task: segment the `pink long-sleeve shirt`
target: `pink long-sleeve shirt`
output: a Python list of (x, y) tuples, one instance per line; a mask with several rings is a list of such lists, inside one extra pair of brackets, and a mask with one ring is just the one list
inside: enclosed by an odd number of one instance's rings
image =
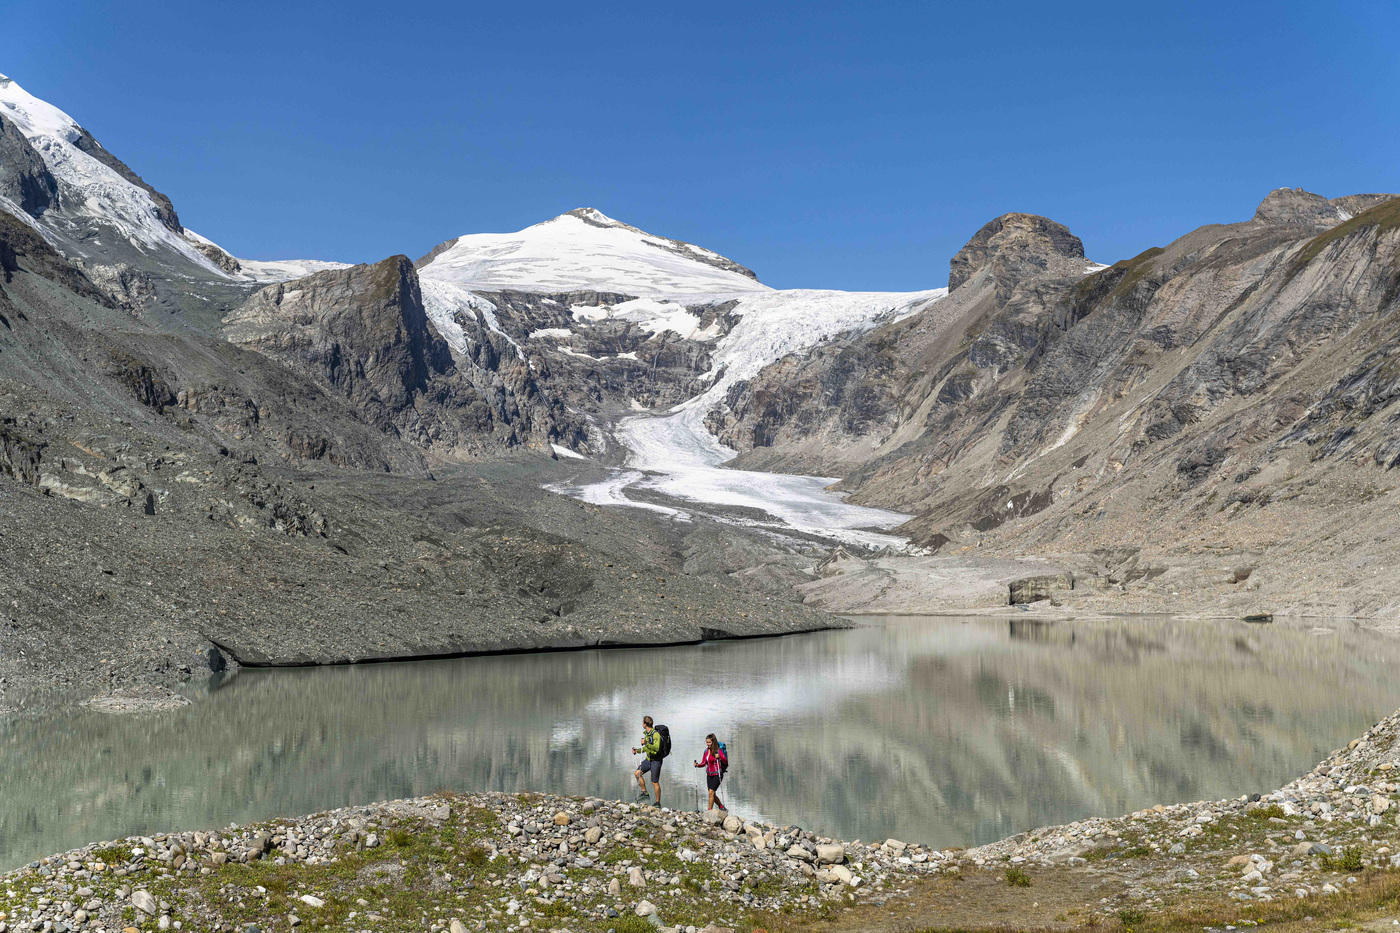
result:
[(705, 767), (707, 775), (720, 775), (722, 766), (721, 763), (727, 764), (727, 757), (724, 751), (720, 751), (716, 753), (712, 754), (707, 746), (700, 762), (700, 766)]

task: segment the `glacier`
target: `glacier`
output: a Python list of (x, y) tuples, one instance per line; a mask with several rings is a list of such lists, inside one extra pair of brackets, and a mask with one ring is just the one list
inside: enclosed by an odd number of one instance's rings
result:
[[(511, 234), (470, 234), (444, 244), (418, 269), (429, 317), (458, 352), (465, 350), (465, 337), (455, 315), (479, 310), (490, 329), (505, 336), (524, 360), (528, 353), (500, 327), (494, 303), (479, 293), (509, 290), (539, 293), (590, 291), (626, 296), (624, 301), (571, 307), (572, 318), (581, 326), (609, 319), (627, 320), (652, 333), (670, 330), (685, 339), (713, 342), (707, 387), (699, 394), (665, 413), (638, 413), (622, 419), (613, 434), (626, 451), (625, 464), (595, 482), (554, 484), (548, 488), (595, 504), (637, 507), (689, 522), (698, 510), (712, 518), (872, 548), (904, 546), (905, 539), (886, 532), (908, 519), (904, 514), (852, 505), (827, 488), (835, 479), (726, 469), (736, 452), (719, 444), (704, 426), (705, 414), (721, 403), (730, 387), (789, 354), (805, 352), (841, 334), (868, 330), (919, 312), (946, 296), (947, 288), (905, 293), (770, 288), (724, 256), (697, 246), (650, 234), (585, 207)], [(739, 323), (725, 336), (714, 325), (701, 329), (698, 308), (728, 302)], [(733, 509), (758, 510), (771, 520), (736, 517)], [(555, 328), (532, 332), (531, 339), (563, 337)], [(628, 490), (651, 492), (647, 499), (628, 496)], [(554, 351), (591, 359), (564, 346)], [(675, 502), (675, 507), (656, 503), (657, 495)]]

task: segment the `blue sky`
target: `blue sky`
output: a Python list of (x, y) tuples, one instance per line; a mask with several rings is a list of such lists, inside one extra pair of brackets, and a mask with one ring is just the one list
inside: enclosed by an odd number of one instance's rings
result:
[(575, 207), (591, 206), (649, 231), (701, 243), (749, 266), (771, 286), (903, 290), (945, 285), (948, 259), (984, 222), (1010, 209), (1045, 214), (1070, 226), (1096, 260), (1114, 262), (1207, 223), (1246, 219), (1271, 188), (1297, 185), (1328, 195), (1400, 189), (1400, 12), (1394, 2), (1156, 4), (786, 3), (710, 4), (166, 3), (9, 0), (0, 37), (0, 71), (68, 112), (174, 202), (184, 223), (243, 257), (371, 261), (397, 252), (416, 257), (451, 235), (518, 229)]

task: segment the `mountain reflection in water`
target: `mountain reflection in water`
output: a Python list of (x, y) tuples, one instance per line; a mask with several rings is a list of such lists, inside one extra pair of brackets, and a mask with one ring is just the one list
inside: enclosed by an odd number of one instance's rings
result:
[(694, 807), (699, 774), (690, 765), (710, 730), (727, 742), (733, 764), (725, 795), (735, 812), (802, 826), (845, 839), (896, 837), (944, 846), (977, 844), (1033, 827), (1166, 803), (1269, 790), (1293, 778), (1400, 705), (1400, 684), (1387, 672), (1400, 656), (1400, 642), (1339, 622), (1252, 626), (1234, 621), (1177, 621), (1157, 616), (1074, 622), (906, 617), (863, 619), (871, 627), (850, 631), (676, 648), (587, 651), (334, 668), (244, 672), (179, 711), (148, 716), (114, 716), (80, 710), (0, 725), (0, 869), (79, 845), (136, 833), (210, 827), (450, 789), (628, 796), (641, 715), (670, 725), (676, 747), (663, 776), (668, 805)]

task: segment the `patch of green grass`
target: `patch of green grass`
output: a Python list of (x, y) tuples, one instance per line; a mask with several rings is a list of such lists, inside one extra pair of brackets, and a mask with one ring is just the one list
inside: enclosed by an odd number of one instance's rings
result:
[(617, 933), (654, 933), (653, 927), (646, 919), (632, 915), (625, 915), (609, 922), (609, 927)]
[(94, 851), (92, 858), (108, 865), (120, 865), (130, 857), (130, 849), (117, 845), (102, 847)]
[(1162, 247), (1151, 247), (1131, 259), (1121, 260), (1108, 268), (1085, 277), (1076, 285), (1075, 300), (1079, 304), (1096, 301), (1117, 277), (1116, 282), (1107, 296), (1111, 299), (1117, 299), (1126, 295), (1145, 277), (1152, 267), (1152, 260), (1164, 252)]
[(402, 849), (412, 848), (416, 843), (416, 838), (414, 834), (406, 829), (394, 828), (386, 832), (385, 837), (385, 841), (387, 845), (393, 848)]
[(1015, 887), (1028, 887), (1032, 885), (1032, 880), (1028, 873), (1018, 866), (1014, 866), (1007, 869), (1005, 876), (1006, 883), (1010, 886)]
[(484, 846), (477, 844), (473, 844), (465, 849), (462, 853), (462, 859), (465, 863), (478, 869), (482, 868), (488, 865), (491, 860), (490, 850)]
[(1166, 251), (1160, 247), (1151, 247), (1131, 259), (1116, 263), (1109, 269), (1123, 271), (1123, 276), (1110, 294), (1111, 299), (1121, 298), (1129, 294), (1132, 290), (1152, 269), (1154, 259)]
[(1146, 920), (1146, 914), (1141, 909), (1133, 908), (1124, 908), (1118, 911), (1118, 917), (1119, 921), (1125, 928), (1129, 928), (1133, 925), (1140, 924)]
[(1334, 871), (1360, 871), (1363, 867), (1362, 851), (1360, 847), (1356, 845), (1346, 846), (1340, 853), (1329, 855), (1324, 854), (1319, 858), (1323, 869)]
[(1288, 277), (1289, 281), (1329, 245), (1352, 234), (1365, 227), (1376, 226), (1380, 233), (1400, 226), (1400, 197), (1378, 205), (1314, 237), (1296, 257), (1290, 267)]

